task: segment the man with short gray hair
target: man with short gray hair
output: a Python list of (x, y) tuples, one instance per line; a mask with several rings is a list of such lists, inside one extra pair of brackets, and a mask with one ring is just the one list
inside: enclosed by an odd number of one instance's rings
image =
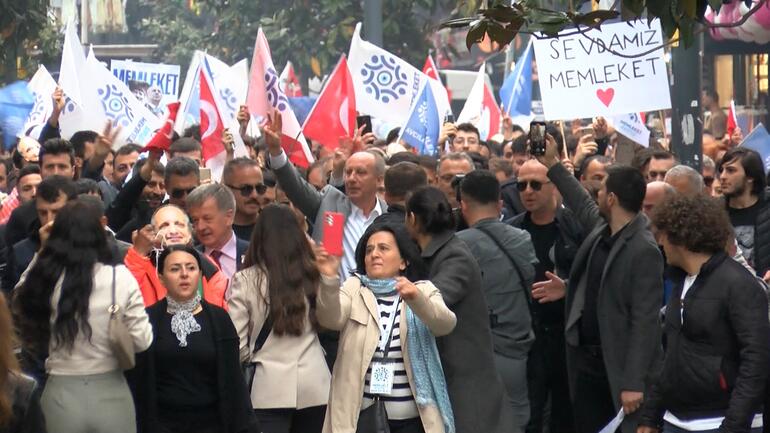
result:
[(198, 248), (214, 261), (229, 279), (241, 268), (242, 258), (248, 247), (248, 242), (241, 240), (236, 237), (232, 227), (236, 208), (235, 197), (227, 186), (216, 183), (197, 186), (186, 198), (187, 211), (192, 222), (196, 237), (199, 243)]
[(690, 196), (703, 194), (705, 185), (701, 174), (691, 167), (684, 165), (677, 165), (668, 170), (665, 176), (664, 181), (675, 189), (681, 194)]

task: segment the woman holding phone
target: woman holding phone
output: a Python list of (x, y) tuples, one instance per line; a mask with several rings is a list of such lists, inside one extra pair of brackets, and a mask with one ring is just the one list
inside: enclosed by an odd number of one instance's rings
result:
[(385, 419), (392, 433), (447, 433), (455, 431), (451, 406), (434, 336), (446, 335), (454, 329), (456, 318), (444, 303), (439, 290), (428, 281), (410, 282), (410, 266), (419, 262), (419, 254), (404, 232), (385, 224), (370, 226), (359, 241), (355, 255), (358, 273), (348, 278), (340, 288), (339, 272), (340, 258), (330, 255), (322, 246), (317, 251), (317, 261), (321, 276), (321, 289), (317, 303), (317, 314), (320, 325), (341, 332), (324, 427), (324, 433), (347, 433), (375, 431), (377, 412)]

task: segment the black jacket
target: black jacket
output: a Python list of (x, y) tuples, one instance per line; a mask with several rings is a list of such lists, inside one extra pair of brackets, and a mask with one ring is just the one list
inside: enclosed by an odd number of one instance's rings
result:
[[(556, 212), (555, 221), (558, 232), (557, 238), (552, 249), (552, 256), (555, 267), (555, 273), (563, 279), (567, 278), (578, 249), (582, 243), (585, 236), (584, 230), (573, 213), (567, 208), (560, 206)], [(525, 212), (505, 221), (505, 222), (517, 228), (523, 229), (524, 221), (529, 218), (529, 212)]]
[[(223, 428), (221, 433), (255, 433), (259, 431), (241, 370), (239, 359), (239, 339), (230, 318), (225, 310), (201, 300), (203, 314), (207, 315), (215, 338), (217, 369), (211, 374), (216, 374), (218, 390), (218, 405)], [(126, 372), (136, 405), (138, 433), (156, 433), (161, 431), (158, 422), (158, 404), (156, 390), (155, 343), (148, 350), (137, 355), (135, 369)], [(147, 309), (149, 320), (153, 328), (154, 338), (157, 338), (157, 329), (168, 306), (168, 302), (165, 298)]]
[(504, 206), (503, 213), (506, 218), (511, 218), (526, 211), (521, 201), (520, 194), (516, 187), (517, 183), (517, 178), (512, 177), (501, 184), (500, 191)]
[(115, 232), (118, 239), (127, 242), (132, 242), (131, 236), (133, 231), (140, 229), (149, 223), (153, 211), (146, 206), (141, 206), (139, 202), (144, 188), (148, 183), (136, 172), (133, 177), (126, 183), (112, 202), (105, 212), (110, 228)]
[(762, 207), (757, 216), (755, 225), (754, 240), (754, 261), (753, 266), (758, 276), (763, 277), (766, 272), (770, 270), (770, 188), (766, 190), (761, 198), (762, 202)]
[(645, 399), (641, 424), (656, 427), (661, 425), (664, 412), (668, 410), (681, 419), (693, 419), (726, 416), (721, 430), (728, 432), (749, 432), (752, 417), (761, 410), (770, 356), (770, 327), (767, 316), (767, 298), (755, 278), (741, 265), (720, 251), (703, 265), (699, 274), (684, 298), (684, 321), (682, 322), (682, 305), (681, 296), (685, 274), (680, 269), (674, 278), (675, 286), (666, 312), (665, 327), (667, 345), (663, 369), (660, 376)]

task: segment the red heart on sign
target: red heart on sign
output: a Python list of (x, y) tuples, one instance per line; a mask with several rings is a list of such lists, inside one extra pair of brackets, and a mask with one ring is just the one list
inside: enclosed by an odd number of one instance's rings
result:
[(610, 88), (605, 90), (603, 89), (599, 89), (596, 91), (596, 95), (603, 104), (608, 107), (612, 101), (614, 97), (614, 88)]

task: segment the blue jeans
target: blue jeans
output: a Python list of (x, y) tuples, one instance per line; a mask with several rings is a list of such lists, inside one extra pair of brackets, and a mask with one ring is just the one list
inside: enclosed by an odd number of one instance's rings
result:
[[(664, 422), (663, 430), (662, 433), (690, 433), (692, 432), (673, 425), (668, 422)], [(758, 427), (750, 429), (750, 433), (762, 433), (763, 429), (762, 427)], [(713, 430), (703, 430), (697, 432), (699, 433), (716, 433), (720, 430), (715, 429)]]

